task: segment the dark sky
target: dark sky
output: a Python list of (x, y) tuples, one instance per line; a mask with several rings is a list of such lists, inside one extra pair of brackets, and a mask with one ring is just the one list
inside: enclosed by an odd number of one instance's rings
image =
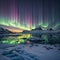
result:
[(45, 28), (52, 27), (52, 28), (56, 28), (60, 27), (60, 0), (0, 0), (0, 24), (1, 24), (9, 26), (20, 27), (18, 28), (28, 29), (33, 28), (40, 25)]

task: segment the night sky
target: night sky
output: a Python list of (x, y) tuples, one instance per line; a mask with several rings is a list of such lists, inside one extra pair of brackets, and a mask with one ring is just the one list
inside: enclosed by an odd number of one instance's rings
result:
[(43, 28), (48, 28), (52, 27), (54, 29), (58, 28), (59, 26), (60, 28), (60, 0), (0, 0), (0, 24), (8, 26), (16, 27), (28, 30), (32, 29), (38, 26), (41, 26)]

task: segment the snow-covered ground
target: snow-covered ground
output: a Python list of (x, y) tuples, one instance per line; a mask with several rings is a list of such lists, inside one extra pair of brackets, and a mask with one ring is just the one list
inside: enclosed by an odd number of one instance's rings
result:
[(14, 45), (0, 44), (0, 60), (60, 60), (60, 45), (59, 44), (55, 45), (43, 44), (36, 44), (30, 45), (32, 44), (26, 44)]

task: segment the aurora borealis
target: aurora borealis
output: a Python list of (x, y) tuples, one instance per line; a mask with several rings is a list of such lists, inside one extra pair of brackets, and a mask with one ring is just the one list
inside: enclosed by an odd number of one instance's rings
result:
[(43, 27), (48, 28), (52, 27), (52, 28), (56, 29), (56, 28), (60, 27), (60, 0), (0, 0), (0, 24), (8, 26), (15, 27), (23, 29), (28, 30), (32, 29), (40, 25)]

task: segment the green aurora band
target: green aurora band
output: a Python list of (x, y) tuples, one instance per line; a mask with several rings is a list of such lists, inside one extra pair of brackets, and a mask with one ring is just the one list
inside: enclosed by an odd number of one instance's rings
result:
[[(2, 25), (14, 27), (20, 28), (26, 30), (30, 30), (35, 28), (41, 26), (41, 27), (43, 30), (46, 29), (50, 28), (54, 29), (58, 29), (60, 26), (60, 5), (59, 0), (54, 1), (56, 0), (53, 1), (53, 0), (48, 1), (48, 0), (41, 1), (43, 0), (25, 0), (27, 1), (23, 0), (8, 0), (10, 1), (6, 0), (1, 0), (0, 3), (0, 24)], [(57, 2), (59, 3), (56, 3)]]

